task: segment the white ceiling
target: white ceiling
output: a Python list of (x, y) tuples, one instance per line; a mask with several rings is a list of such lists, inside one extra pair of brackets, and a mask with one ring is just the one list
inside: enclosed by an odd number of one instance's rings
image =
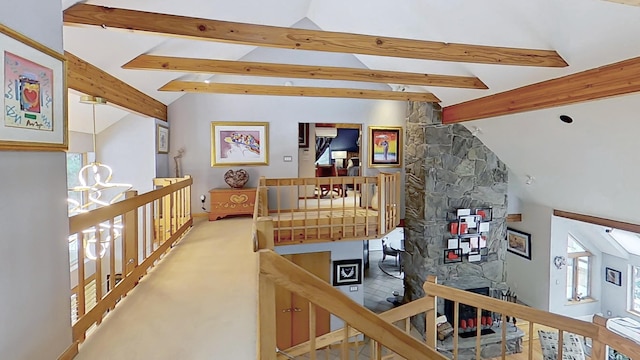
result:
[[(555, 50), (571, 65), (565, 68), (541, 68), (432, 61), (361, 55), (355, 57), (366, 67), (374, 69), (454, 75), (476, 76), (489, 86), (489, 90), (481, 90), (410, 86), (409, 91), (430, 91), (442, 100), (441, 105), (445, 106), (627, 59), (640, 56), (640, 8), (599, 0), (547, 0), (525, 1), (501, 0), (470, 1), (458, 0), (407, 0), (392, 2), (385, 0), (182, 0), (127, 0), (89, 0), (92, 4), (231, 21), (288, 27), (295, 26), (325, 30), (470, 44)], [(477, 126), (483, 130), (479, 137), (505, 161), (517, 179), (524, 182), (527, 174), (537, 178), (531, 186), (523, 186), (520, 196), (533, 201), (566, 210), (606, 216), (622, 220), (640, 222), (640, 214), (636, 210), (640, 197), (635, 184), (640, 176), (640, 171), (632, 159), (639, 150), (635, 140), (640, 130), (640, 122), (636, 121), (640, 99), (640, 94), (588, 103), (470, 122), (467, 127)], [(194, 76), (177, 72), (122, 70), (121, 66), (141, 53), (234, 60), (248, 56), (256, 47), (137, 34), (100, 28), (64, 27), (64, 48), (166, 104), (176, 100), (182, 93), (157, 92), (169, 80)], [(313, 65), (331, 65), (331, 57), (296, 56), (301, 50), (272, 49), (281, 53), (289, 62)], [(576, 121), (568, 126), (556, 118), (561, 112), (573, 116)], [(224, 81), (243, 83), (251, 82), (250, 78), (227, 76)], [(73, 107), (79, 106), (70, 99), (72, 131), (75, 126)], [(73, 4), (74, 0), (62, 0), (64, 9)], [(255, 56), (249, 56), (252, 61), (261, 61)]]

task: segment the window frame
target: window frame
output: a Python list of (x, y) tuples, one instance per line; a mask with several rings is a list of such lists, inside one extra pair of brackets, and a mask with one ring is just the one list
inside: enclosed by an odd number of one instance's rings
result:
[[(593, 284), (593, 255), (576, 237), (569, 233), (567, 237), (567, 259), (572, 261), (567, 261), (566, 273), (565, 278), (567, 281), (567, 287), (569, 287), (569, 271), (572, 271), (571, 286), (571, 297), (567, 298), (568, 303), (575, 303), (587, 300), (594, 300), (592, 296)], [(579, 264), (580, 258), (586, 258), (587, 264), (587, 280), (586, 284), (588, 293), (582, 296), (578, 296), (578, 290), (581, 278), (579, 268)], [(584, 251), (569, 252), (569, 240), (576, 242)], [(573, 265), (569, 265), (570, 262)]]
[[(640, 265), (629, 264), (629, 278), (628, 282), (627, 287), (629, 293), (628, 298), (627, 311), (637, 316), (640, 316)], [(636, 300), (635, 295), (636, 289), (637, 287), (638, 295), (637, 302), (638, 306), (635, 307)]]

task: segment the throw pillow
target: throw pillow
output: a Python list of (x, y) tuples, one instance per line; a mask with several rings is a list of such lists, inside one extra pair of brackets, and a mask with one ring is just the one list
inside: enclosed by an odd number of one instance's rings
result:
[[(563, 353), (562, 360), (585, 360), (581, 338), (581, 337), (571, 333), (563, 333)], [(558, 356), (558, 333), (549, 331), (538, 330), (540, 344), (542, 349), (543, 359), (546, 360), (556, 360)]]

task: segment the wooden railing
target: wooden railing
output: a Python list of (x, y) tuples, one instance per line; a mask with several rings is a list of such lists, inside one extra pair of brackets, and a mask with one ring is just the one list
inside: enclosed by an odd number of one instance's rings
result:
[[(349, 239), (363, 239), (378, 238), (395, 228), (400, 223), (400, 173), (382, 173), (375, 177), (336, 177), (261, 179), (258, 191), (260, 212), (259, 216), (272, 218), (274, 231), (274, 241), (276, 245), (331, 241)], [(314, 189), (315, 197), (310, 199), (306, 196), (309, 188)]]
[[(71, 295), (77, 305), (73, 318), (77, 319), (73, 324), (73, 342), (80, 342), (84, 340), (88, 329), (95, 324), (99, 325), (106, 313), (114, 308), (117, 302), (129, 292), (148, 271), (192, 225), (191, 207), (190, 203), (192, 178), (186, 177), (170, 179), (156, 179), (153, 183), (161, 188), (139, 195), (134, 191), (128, 192), (125, 200), (69, 218), (69, 236), (76, 239), (78, 260), (76, 268), (72, 268), (73, 279)], [(86, 296), (95, 296), (95, 305), (91, 308), (86, 308)], [(85, 285), (90, 281), (95, 281), (96, 286), (91, 288), (92, 293), (88, 295)]]
[[(325, 345), (335, 337), (340, 337), (342, 359), (347, 359), (351, 341), (356, 341), (356, 336), (361, 333), (373, 340), (375, 356), (370, 359), (380, 359), (383, 346), (403, 358), (411, 360), (426, 359), (447, 359), (436, 351), (389, 322), (392, 318), (388, 315), (386, 319), (375, 314), (355, 302), (339, 290), (270, 250), (260, 250), (259, 303), (259, 350), (258, 359), (269, 360), (291, 356), (297, 349), (288, 349), (279, 354), (276, 350), (275, 293), (275, 284), (310, 301), (309, 321), (310, 341), (305, 344), (310, 359), (316, 359), (315, 349)], [(342, 331), (316, 338), (315, 333), (315, 306), (326, 310), (344, 321), (346, 325)], [(393, 312), (394, 317), (402, 317), (405, 313)], [(419, 303), (429, 309), (429, 303)], [(412, 306), (417, 309), (419, 304)]]

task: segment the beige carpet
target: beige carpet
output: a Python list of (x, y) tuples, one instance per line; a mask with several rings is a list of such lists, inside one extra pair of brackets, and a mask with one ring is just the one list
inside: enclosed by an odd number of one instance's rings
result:
[(210, 222), (200, 218), (187, 237), (177, 244), (161, 263), (152, 270), (87, 339), (80, 349), (79, 360), (116, 359), (120, 360), (231, 359), (256, 359), (257, 257), (253, 252), (250, 234), (251, 218), (235, 218)]

